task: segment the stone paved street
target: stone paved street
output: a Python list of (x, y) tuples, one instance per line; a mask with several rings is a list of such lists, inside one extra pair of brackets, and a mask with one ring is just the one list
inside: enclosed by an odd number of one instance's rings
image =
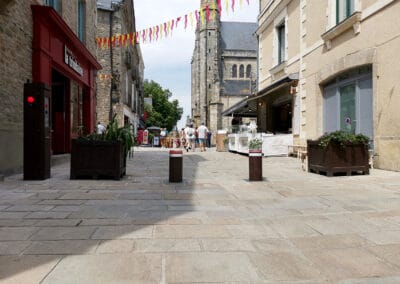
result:
[(184, 183), (168, 184), (168, 151), (160, 149), (139, 148), (128, 162), (127, 176), (122, 181), (106, 180), (69, 180), (69, 163), (52, 167), (52, 178), (46, 181), (22, 181), (22, 175), (11, 176), (0, 183), (0, 283), (7, 283), (233, 283), (400, 283), (400, 173), (372, 169), (370, 176), (334, 177), (330, 178), (302, 171), (300, 161), (294, 158), (278, 157), (263, 158), (263, 174), (265, 181), (248, 183), (248, 157), (235, 154), (210, 151), (184, 154)]

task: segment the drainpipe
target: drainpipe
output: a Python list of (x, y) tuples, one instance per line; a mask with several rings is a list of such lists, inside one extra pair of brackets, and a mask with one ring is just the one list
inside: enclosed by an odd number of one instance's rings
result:
[[(111, 75), (110, 94), (109, 117), (109, 121), (111, 122), (113, 115), (113, 101), (112, 97), (114, 85), (113, 70), (113, 44), (114, 43), (110, 42), (110, 65)], [(110, 41), (112, 39), (113, 31), (113, 18), (114, 10), (113, 8), (110, 12), (109, 17), (110, 24), (109, 37)]]
[(208, 73), (208, 33), (207, 35), (208, 30), (207, 27), (208, 29), (207, 22), (206, 25), (207, 28), (204, 29), (205, 37), (205, 99), (204, 97), (205, 103), (205, 120), (204, 122), (210, 127), (209, 113), (208, 96), (208, 81), (207, 83)]

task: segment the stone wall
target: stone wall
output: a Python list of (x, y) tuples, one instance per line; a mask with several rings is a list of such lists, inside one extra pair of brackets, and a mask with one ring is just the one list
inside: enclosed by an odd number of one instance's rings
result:
[(0, 4), (0, 64), (1, 68), (0, 77), (0, 94), (2, 109), (0, 113), (0, 174), (10, 174), (21, 170), (23, 161), (23, 85), (28, 80), (32, 81), (32, 15), (29, 1), (21, 0), (13, 0)]
[[(109, 122), (110, 98), (111, 79), (107, 78), (100, 79), (100, 77), (98, 76), (97, 79), (96, 106), (97, 120), (101, 122), (104, 125)], [(98, 15), (97, 24), (97, 32), (96, 36), (101, 37), (105, 37), (109, 36), (110, 30), (110, 20), (109, 16), (110, 12), (108, 11), (99, 10), (97, 14)], [(99, 70), (98, 75), (105, 75), (111, 75), (110, 60), (110, 49), (106, 48), (96, 50), (96, 56), (99, 62), (102, 66), (102, 70)]]
[[(31, 8), (31, 4), (43, 5), (44, 0), (34, 0), (30, 1), (22, 0), (8, 0), (4, 1), (0, 1), (0, 64), (1, 68), (0, 77), (0, 95), (2, 107), (0, 114), (0, 175), (6, 175), (22, 171), (23, 161), (23, 88), (24, 84), (27, 80), (32, 81), (32, 56), (33, 22)], [(94, 33), (96, 20), (96, 1), (86, 1), (86, 36), (88, 48), (94, 56), (96, 46)], [(77, 29), (77, 1), (64, 1), (62, 3), (62, 16), (75, 33)]]
[[(98, 120), (104, 124), (108, 124), (110, 111), (110, 93), (112, 87), (112, 113), (116, 114), (119, 126), (124, 126), (124, 116), (128, 117), (131, 123), (135, 123), (136, 112), (141, 113), (143, 105), (141, 101), (137, 98), (140, 92), (143, 88), (143, 63), (138, 45), (133, 46), (129, 45), (123, 46), (117, 42), (112, 48), (112, 69), (111, 66), (111, 49), (107, 47), (106, 48), (98, 49), (96, 54), (98, 61), (102, 64), (103, 68), (99, 73), (105, 75), (113, 75), (112, 79), (103, 79), (97, 78), (98, 91), (97, 92), (97, 105), (96, 110)], [(110, 15), (112, 15), (112, 36), (117, 36), (128, 33), (134, 32), (135, 23), (135, 19), (132, 19), (132, 7), (129, 1), (119, 6), (113, 11), (98, 9), (98, 16), (97, 37), (110, 37)]]
[[(347, 20), (336, 25), (335, 18), (335, 1), (302, 0), (292, 1), (287, 5), (288, 21), (288, 37), (287, 42), (288, 56), (285, 68), (279, 73), (271, 74), (270, 70), (274, 67), (271, 59), (274, 51), (274, 20), (289, 1), (275, 1), (259, 18), (259, 27), (258, 31), (260, 40), (259, 89), (262, 89), (280, 77), (295, 72), (299, 72), (299, 82), (296, 108), (300, 113), (298, 121), (295, 121), (299, 129), (299, 133), (295, 133), (295, 144), (305, 145), (307, 139), (315, 139), (324, 133), (323, 121), (323, 90), (327, 82), (352, 69), (367, 65), (372, 66), (373, 116), (374, 167), (390, 170), (400, 171), (400, 114), (397, 109), (400, 102), (400, 86), (399, 82), (400, 74), (399, 61), (397, 53), (400, 42), (400, 29), (398, 18), (400, 11), (400, 2), (395, 0), (381, 1), (366, 0), (356, 2), (361, 10), (348, 19), (352, 25), (346, 27)], [(262, 1), (261, 11), (263, 11), (268, 2)], [(324, 11), (324, 13), (314, 13), (318, 10)], [(298, 31), (298, 23), (300, 23), (300, 35)], [(280, 4), (281, 8), (274, 9)]]

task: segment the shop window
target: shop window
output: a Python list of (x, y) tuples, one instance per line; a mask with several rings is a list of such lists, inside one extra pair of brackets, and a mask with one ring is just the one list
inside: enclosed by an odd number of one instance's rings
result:
[(85, 20), (86, 9), (84, 0), (78, 0), (78, 37), (83, 43), (85, 40), (85, 36), (86, 18)]
[(244, 78), (244, 65), (240, 65), (239, 72), (239, 76), (240, 78)]
[(247, 65), (246, 70), (246, 78), (250, 78), (251, 76), (251, 65), (249, 65), (251, 64)]
[(45, 5), (50, 7), (54, 7), (52, 8), (55, 9), (61, 16), (62, 8), (61, 0), (45, 0)]
[(354, 0), (336, 0), (336, 24), (340, 23), (354, 13)]
[(324, 87), (323, 107), (324, 127), (324, 132), (329, 133), (337, 130), (341, 130), (356, 134), (361, 133), (373, 139), (373, 104), (372, 81), (372, 77), (371, 73), (365, 73), (366, 68), (358, 68), (339, 76)]
[(232, 66), (232, 76), (233, 78), (237, 78), (237, 65), (236, 64)]

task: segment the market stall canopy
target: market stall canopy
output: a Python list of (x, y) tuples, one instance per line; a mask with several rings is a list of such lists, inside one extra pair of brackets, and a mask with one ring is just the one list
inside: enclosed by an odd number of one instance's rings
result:
[(151, 126), (147, 128), (148, 131), (157, 132), (161, 132), (161, 128), (156, 126)]
[(254, 95), (248, 98), (247, 101), (251, 101), (255, 100), (256, 101), (257, 99), (273, 93), (274, 92), (278, 90), (288, 86), (292, 86), (296, 85), (297, 86), (299, 78), (299, 74), (297, 73), (292, 73), (273, 83), (269, 85), (263, 89), (259, 91)]
[(245, 117), (257, 117), (257, 106), (256, 101), (249, 102), (247, 97), (245, 98), (224, 111), (222, 113), (223, 116)]
[[(222, 116), (246, 117), (257, 117), (257, 99), (264, 97), (284, 88), (292, 86), (297, 85), (299, 77), (298, 73), (293, 73), (269, 85), (255, 94), (240, 101), (222, 112)], [(279, 99), (286, 99), (286, 95), (285, 97)]]

